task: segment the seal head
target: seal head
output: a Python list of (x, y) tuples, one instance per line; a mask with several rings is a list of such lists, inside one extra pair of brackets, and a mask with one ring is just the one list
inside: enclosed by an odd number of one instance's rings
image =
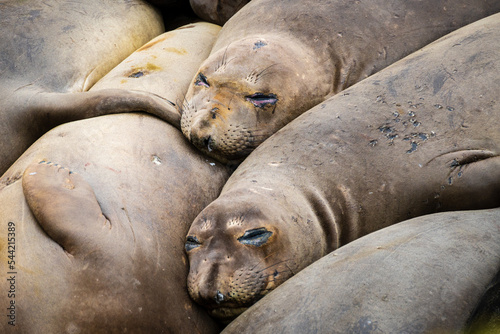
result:
[[(271, 35), (248, 37), (231, 44), (226, 48), (213, 53), (201, 66), (190, 85), (182, 111), (181, 127), (184, 134), (195, 146), (208, 155), (224, 163), (239, 162), (268, 137), (302, 113), (322, 100), (331, 90), (331, 80), (318, 64), (316, 59), (306, 47), (291, 37)], [(310, 76), (321, 78), (311, 85)]]
[(279, 205), (271, 198), (262, 200), (274, 204), (269, 206), (250, 204), (243, 200), (233, 201), (234, 195), (245, 199), (248, 195), (238, 191), (229, 193), (209, 205), (195, 220), (188, 233), (185, 246), (189, 257), (190, 267), (188, 278), (188, 291), (193, 300), (207, 309), (210, 315), (224, 323), (228, 323), (272, 290), (306, 266), (306, 262), (313, 261), (321, 256), (317, 250), (306, 251), (308, 240), (316, 237), (314, 228), (306, 228), (296, 223), (283, 207)]

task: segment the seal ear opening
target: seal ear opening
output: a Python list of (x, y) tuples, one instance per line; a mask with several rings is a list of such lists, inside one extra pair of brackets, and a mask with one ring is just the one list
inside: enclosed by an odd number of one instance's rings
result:
[(259, 247), (265, 244), (271, 236), (273, 232), (267, 230), (267, 229), (263, 227), (261, 228), (254, 229), (250, 230), (247, 230), (241, 237), (237, 239), (240, 243), (247, 245), (255, 246)]

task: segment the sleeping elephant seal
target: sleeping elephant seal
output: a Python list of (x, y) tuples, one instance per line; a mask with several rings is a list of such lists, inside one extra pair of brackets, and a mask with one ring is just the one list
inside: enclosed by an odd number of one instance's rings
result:
[[(227, 168), (205, 157), (189, 144), (179, 130), (150, 115), (131, 113), (105, 116), (64, 124), (48, 132), (31, 147), (0, 179), (0, 269), (1, 273), (14, 272), (15, 297), (2, 294), (0, 305), (6, 309), (13, 300), (15, 329), (24, 333), (213, 333), (219, 331), (215, 321), (189, 298), (186, 285), (188, 266), (184, 247), (184, 237), (193, 219), (211, 201), (217, 196), (228, 176)], [(166, 39), (137, 52), (119, 65), (116, 69), (147, 68), (150, 63), (163, 68), (152, 72), (123, 84), (130, 90), (157, 84), (155, 94), (181, 101), (191, 79), (202, 60), (208, 56), (210, 44), (215, 38), (214, 31), (201, 24), (176, 31)], [(96, 89), (121, 80), (115, 70), (95, 85)], [(9, 254), (8, 233), (14, 233), (15, 247), (13, 268), (8, 268)], [(7, 321), (1, 321), (0, 328), (2, 334), (12, 328)], [(2, 278), (0, 289), (9, 292), (10, 282)], [(185, 50), (180, 54), (164, 50)]]
[(189, 0), (190, 5), (196, 15), (205, 20), (216, 24), (223, 25), (236, 13), (245, 5), (251, 0)]
[(375, 232), (338, 249), (309, 266), (258, 302), (229, 325), (222, 333), (453, 333), (460, 333), (487, 287), (500, 268), (500, 209), (471, 211), (449, 212), (418, 217)]
[(267, 140), (244, 161), (231, 176), (218, 199), (201, 212), (189, 230), (186, 245), (191, 265), (188, 283), (191, 297), (223, 320), (229, 320), (304, 267), (340, 246), (371, 232), (413, 217), (444, 210), (477, 209), (500, 206), (500, 123), (498, 86), (500, 75), (500, 13), (460, 29), (311, 109)]
[(153, 7), (140, 0), (42, 1), (3, 1), (0, 5), (0, 97), (2, 103), (0, 107), (0, 175), (37, 139), (45, 132), (56, 125), (69, 121), (115, 112), (141, 110), (153, 113), (175, 124), (180, 118), (174, 107), (165, 100), (157, 96), (143, 92), (102, 91), (98, 93), (83, 93), (112, 68), (138, 48), (165, 30), (160, 16)]
[(187, 94), (187, 104), (183, 111), (181, 123), (182, 131), (191, 142), (205, 153), (223, 162), (238, 163), (268, 137), (296, 117), (327, 98), (450, 32), (486, 16), (500, 11), (500, 2), (496, 0), (389, 0), (333, 0), (306, 1), (302, 0), (277, 1), (271, 0), (252, 0), (224, 25), (209, 58), (202, 64)]

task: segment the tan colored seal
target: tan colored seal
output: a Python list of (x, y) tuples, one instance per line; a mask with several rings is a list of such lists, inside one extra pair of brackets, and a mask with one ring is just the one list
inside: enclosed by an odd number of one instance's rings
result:
[(497, 84), (500, 73), (500, 13), (460, 29), (311, 109), (267, 140), (244, 161), (231, 176), (218, 199), (200, 213), (188, 233), (186, 246), (191, 266), (188, 284), (192, 298), (209, 309), (212, 314), (224, 321), (228, 321), (287, 279), (314, 261), (340, 246), (376, 230), (410, 218), (439, 211), (477, 209), (500, 206), (500, 120)]
[(436, 39), (470, 22), (500, 11), (500, 4), (497, 0), (478, 1), (474, 2), (463, 0), (456, 1), (442, 0), (407, 1), (403, 0), (352, 1), (348, 0), (330, 1), (325, 0), (315, 1), (294, 0), (290, 1), (254, 0), (246, 5), (225, 24), (209, 57), (202, 65), (187, 94), (187, 103), (183, 110), (181, 126), (184, 134), (197, 147), (207, 154), (223, 162), (239, 162), (268, 137), (299, 115), (320, 102), (422, 47)]
[[(139, 48), (108, 73), (89, 90), (98, 91), (109, 89), (120, 89), (126, 91), (142, 91), (154, 94), (165, 99), (178, 109), (184, 101), (185, 94), (191, 81), (187, 69), (197, 68), (201, 62), (205, 60), (220, 30), (220, 26), (204, 22), (198, 22), (185, 25), (171, 31), (163, 33)], [(176, 115), (180, 118), (180, 113)]]
[[(15, 299), (3, 295), (0, 301), (6, 308), (12, 299), (15, 304), (15, 329), (24, 333), (216, 333), (220, 330), (214, 321), (188, 297), (186, 283), (188, 267), (184, 246), (184, 237), (193, 219), (211, 201), (217, 196), (229, 173), (226, 167), (204, 156), (190, 145), (178, 129), (155, 117), (143, 114), (130, 113), (104, 116), (63, 124), (46, 133), (22, 155), (0, 180), (0, 272), (15, 271)], [(157, 84), (155, 93), (173, 100), (182, 100), (188, 85), (202, 60), (207, 57), (211, 43), (215, 37), (214, 25), (196, 24), (164, 35), (169, 37), (134, 53), (92, 88), (112, 87), (116, 84), (126, 85), (128, 89), (142, 89)], [(15, 237), (14, 268), (8, 268), (8, 228), (14, 228)], [(134, 68), (145, 69), (150, 62), (161, 68), (137, 78), (120, 75)], [(0, 332), (5, 333), (11, 328), (6, 318), (0, 324)], [(10, 283), (2, 278), (0, 289), (6, 293), (10, 288)], [(184, 50), (181, 54), (164, 50)]]
[[(391, 226), (354, 241), (325, 256), (309, 266), (258, 302), (229, 325), (222, 333), (445, 333), (462, 333), (470, 315), (492, 281), (500, 270), (500, 208), (487, 210), (449, 212), (423, 216)], [(479, 327), (475, 333), (485, 333)]]
[(55, 0), (41, 1), (4, 1), (0, 6), (0, 97), (2, 103), (0, 107), (0, 175), (37, 139), (45, 132), (61, 123), (108, 113), (141, 110), (157, 114), (174, 123), (178, 121), (178, 116), (173, 106), (160, 97), (143, 92), (102, 91), (98, 93), (86, 92), (94, 83), (126, 57), (154, 37), (164, 32), (163, 22), (157, 11), (150, 5), (138, 0), (59, 1)]

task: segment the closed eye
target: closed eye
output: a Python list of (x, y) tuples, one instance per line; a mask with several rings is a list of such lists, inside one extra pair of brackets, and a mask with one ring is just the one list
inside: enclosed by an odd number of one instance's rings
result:
[(267, 105), (275, 105), (278, 100), (277, 96), (273, 93), (267, 94), (260, 93), (256, 93), (251, 95), (245, 96), (246, 100), (251, 102), (254, 106), (262, 108)]
[(205, 75), (204, 75), (200, 72), (196, 78), (195, 83), (196, 86), (203, 86), (209, 88), (207, 87), (211, 87), (210, 86)]
[(241, 237), (237, 239), (240, 243), (247, 245), (250, 245), (259, 247), (265, 244), (273, 233), (273, 232), (269, 231), (265, 228), (256, 228), (258, 229), (254, 229), (246, 231)]
[(199, 247), (201, 244), (197, 238), (193, 236), (188, 236), (185, 244), (185, 248), (187, 252), (188, 252), (193, 249)]

